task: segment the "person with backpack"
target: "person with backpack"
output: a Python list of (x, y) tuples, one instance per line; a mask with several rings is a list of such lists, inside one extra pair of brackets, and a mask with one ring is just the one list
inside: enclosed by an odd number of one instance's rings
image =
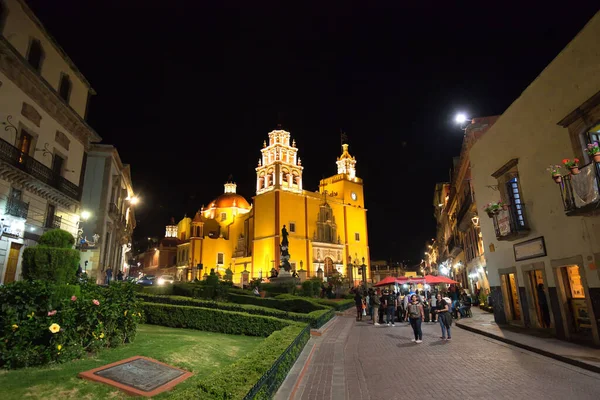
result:
[(415, 294), (413, 294), (410, 299), (407, 310), (407, 316), (414, 333), (414, 337), (411, 341), (418, 343), (422, 343), (422, 330), (421, 326), (425, 316), (423, 306), (420, 302), (418, 296)]

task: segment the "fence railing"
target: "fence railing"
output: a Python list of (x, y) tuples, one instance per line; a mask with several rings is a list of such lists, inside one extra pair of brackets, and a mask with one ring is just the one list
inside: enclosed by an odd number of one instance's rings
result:
[[(278, 358), (271, 367), (263, 375), (246, 395), (243, 400), (249, 400), (254, 399), (257, 394), (262, 391), (268, 396), (272, 397), (287, 374), (301, 352), (300, 348), (296, 355), (292, 354), (298, 346), (304, 347), (304, 346), (310, 337), (310, 327), (308, 324), (287, 348)], [(285, 372), (286, 373), (278, 374), (281, 372)]]
[(6, 214), (21, 218), (27, 219), (28, 212), (29, 208), (29, 204), (23, 201), (13, 197), (9, 197), (7, 201), (5, 210)]

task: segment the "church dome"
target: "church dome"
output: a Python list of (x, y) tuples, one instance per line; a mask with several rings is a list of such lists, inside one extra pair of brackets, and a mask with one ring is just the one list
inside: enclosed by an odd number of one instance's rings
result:
[(208, 205), (209, 209), (214, 207), (217, 208), (230, 208), (235, 207), (243, 209), (250, 210), (251, 206), (246, 199), (242, 196), (236, 193), (237, 184), (229, 182), (224, 185), (224, 194), (219, 196)]
[(216, 199), (209, 204), (209, 208), (215, 207), (218, 208), (229, 208), (236, 207), (249, 210), (251, 207), (247, 200), (242, 196), (236, 193), (224, 193), (216, 198)]

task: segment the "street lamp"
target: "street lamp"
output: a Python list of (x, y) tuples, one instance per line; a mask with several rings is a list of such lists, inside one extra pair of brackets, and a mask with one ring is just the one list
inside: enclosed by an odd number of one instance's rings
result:
[(86, 221), (91, 217), (91, 213), (89, 211), (85, 210), (83, 211), (82, 211), (78, 219), (77, 220), (77, 239), (76, 246), (80, 248), (83, 237), (83, 228), (82, 224)]
[(136, 196), (132, 196), (134, 197), (129, 198), (129, 201), (131, 205), (135, 205), (139, 203), (139, 198)]
[(462, 113), (458, 113), (455, 117), (455, 121), (461, 128), (461, 130), (466, 131), (467, 127), (471, 124), (472, 121), (468, 118), (466, 114), (461, 112)]

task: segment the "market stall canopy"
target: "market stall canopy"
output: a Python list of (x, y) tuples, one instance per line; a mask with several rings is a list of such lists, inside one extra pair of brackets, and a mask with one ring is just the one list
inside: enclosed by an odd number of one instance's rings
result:
[(397, 278), (395, 277), (388, 276), (373, 286), (377, 287), (389, 285), (393, 285), (400, 282), (397, 281)]
[(444, 276), (439, 276), (427, 275), (425, 278), (425, 282), (428, 284), (432, 285), (437, 284), (457, 284), (458, 282)]

